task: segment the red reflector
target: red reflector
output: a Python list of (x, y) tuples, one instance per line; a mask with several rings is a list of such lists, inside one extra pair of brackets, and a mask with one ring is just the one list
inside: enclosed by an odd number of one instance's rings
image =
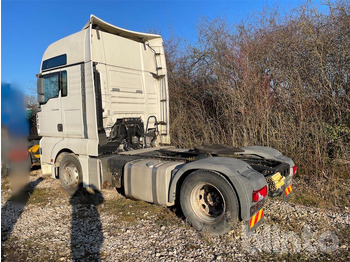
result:
[(297, 165), (293, 166), (293, 175), (295, 175), (297, 170), (297, 166), (295, 166)]
[(261, 200), (265, 197), (267, 196), (267, 186), (265, 186), (259, 190), (255, 191), (253, 191), (252, 198), (254, 202), (257, 202)]

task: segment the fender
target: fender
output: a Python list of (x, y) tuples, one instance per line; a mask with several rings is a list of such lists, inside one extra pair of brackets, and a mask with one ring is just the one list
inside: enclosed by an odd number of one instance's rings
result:
[(173, 202), (176, 197), (177, 186), (179, 181), (182, 176), (199, 169), (212, 171), (224, 175), (225, 177), (234, 189), (236, 191), (240, 207), (240, 216), (242, 220), (248, 220), (250, 217), (250, 208), (252, 204), (252, 192), (261, 188), (267, 184), (263, 175), (255, 170), (245, 162), (237, 159), (226, 157), (210, 157), (208, 158), (202, 159), (183, 165), (173, 176), (170, 183), (169, 194), (169, 202)]
[(59, 138), (51, 137), (43, 137), (40, 141), (40, 148), (42, 148), (41, 163), (42, 165), (46, 165), (47, 169), (46, 173), (49, 174), (55, 175), (54, 168), (54, 161), (59, 153), (64, 149), (69, 149), (69, 151), (73, 152), (78, 155), (89, 156), (87, 155), (93, 156), (97, 156), (97, 148), (98, 142), (97, 140), (89, 139)]
[(283, 155), (282, 153), (275, 149), (270, 147), (258, 146), (249, 146), (245, 147), (240, 148), (244, 150), (244, 152), (238, 153), (243, 155), (245, 154), (254, 155), (255, 155), (268, 159), (276, 160), (282, 162), (286, 163), (290, 165), (290, 175), (293, 174), (293, 166), (295, 166), (295, 164), (293, 160)]
[(93, 149), (97, 148), (98, 142), (97, 140), (89, 139), (82, 139), (64, 138), (56, 143), (53, 148), (51, 154), (51, 159), (55, 159), (57, 155), (61, 150), (66, 148), (78, 155), (83, 155), (98, 156), (98, 153)]

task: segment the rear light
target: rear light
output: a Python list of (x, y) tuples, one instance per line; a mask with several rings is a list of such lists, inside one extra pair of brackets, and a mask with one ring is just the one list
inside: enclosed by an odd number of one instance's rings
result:
[(264, 187), (256, 191), (253, 191), (252, 197), (253, 201), (253, 202), (257, 202), (261, 200), (265, 197), (267, 196), (267, 186), (264, 186)]
[(293, 175), (295, 175), (297, 170), (297, 166), (296, 165), (292, 167), (293, 171)]

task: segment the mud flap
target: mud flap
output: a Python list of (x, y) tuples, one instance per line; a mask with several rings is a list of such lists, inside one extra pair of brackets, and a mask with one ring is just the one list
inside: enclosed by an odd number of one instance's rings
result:
[(260, 226), (264, 223), (264, 213), (262, 208), (254, 214), (249, 220), (245, 222), (246, 231), (247, 235), (251, 234), (253, 232)]
[(290, 199), (290, 198), (294, 193), (292, 186), (292, 184), (288, 185), (289, 186), (285, 185), (283, 188), (284, 193), (283, 191), (283, 201), (286, 201)]

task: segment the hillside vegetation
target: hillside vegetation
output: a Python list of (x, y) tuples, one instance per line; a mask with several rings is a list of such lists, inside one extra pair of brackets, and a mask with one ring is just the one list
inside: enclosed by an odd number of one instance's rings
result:
[(347, 207), (350, 196), (349, 184), (350, 164), (350, 4), (345, 1), (316, 7), (309, 3), (290, 13), (282, 15), (271, 10), (260, 16), (238, 25), (233, 25), (221, 18), (213, 20), (202, 19), (198, 27), (197, 43), (187, 46), (178, 38), (171, 39), (166, 45), (169, 79), (171, 118), (171, 132), (173, 144), (192, 147), (205, 143), (223, 143), (235, 146), (260, 145), (273, 147), (294, 159), (299, 168), (295, 186), (297, 193), (294, 200), (312, 205), (332, 207)]

